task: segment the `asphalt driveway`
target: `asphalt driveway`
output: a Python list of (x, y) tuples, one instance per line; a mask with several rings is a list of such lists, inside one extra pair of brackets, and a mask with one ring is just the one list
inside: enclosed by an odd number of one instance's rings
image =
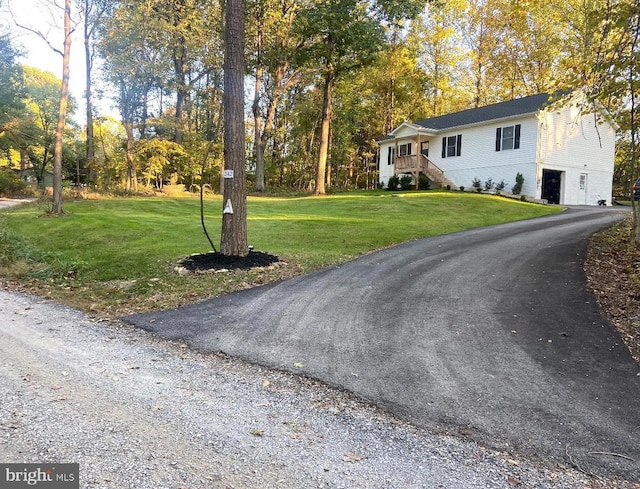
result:
[(621, 218), (618, 208), (573, 208), (555, 216), (419, 240), (367, 255), (346, 264), (284, 282), (233, 294), (175, 310), (136, 315), (124, 320), (167, 338), (181, 339), (197, 350), (220, 351), (271, 367), (293, 371), (345, 388), (411, 422), (430, 429), (467, 436), (488, 445), (573, 464), (596, 474), (640, 480), (640, 370), (617, 334), (601, 314), (586, 284), (582, 266), (589, 235)]

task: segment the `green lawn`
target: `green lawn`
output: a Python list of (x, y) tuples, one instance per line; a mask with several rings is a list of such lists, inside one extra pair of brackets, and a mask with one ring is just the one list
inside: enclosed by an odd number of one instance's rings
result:
[[(248, 197), (248, 240), (255, 250), (269, 252), (288, 262), (287, 266), (272, 270), (180, 276), (173, 270), (177, 261), (188, 254), (211, 251), (200, 225), (199, 199), (165, 197), (88, 200), (65, 203), (66, 216), (57, 218), (45, 216), (45, 206), (35, 204), (7, 210), (0, 218), (0, 273), (4, 281), (16, 281), (27, 289), (80, 308), (106, 314), (120, 314), (130, 311), (167, 307), (285, 278), (350, 259), (367, 252), (412, 239), (551, 214), (559, 210), (555, 207), (541, 206), (498, 197), (458, 192), (401, 192), (368, 191), (347, 193), (323, 197)], [(205, 200), (206, 222), (214, 243), (219, 243), (222, 202), (219, 196)]]

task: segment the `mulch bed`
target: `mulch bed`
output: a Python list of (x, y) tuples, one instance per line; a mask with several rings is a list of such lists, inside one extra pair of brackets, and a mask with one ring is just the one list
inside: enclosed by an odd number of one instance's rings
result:
[(280, 261), (279, 257), (265, 252), (259, 252), (251, 250), (247, 256), (241, 257), (224, 255), (219, 252), (211, 252), (204, 254), (195, 254), (188, 257), (179, 262), (180, 266), (191, 272), (213, 270), (247, 270), (253, 268), (264, 267), (268, 267)]

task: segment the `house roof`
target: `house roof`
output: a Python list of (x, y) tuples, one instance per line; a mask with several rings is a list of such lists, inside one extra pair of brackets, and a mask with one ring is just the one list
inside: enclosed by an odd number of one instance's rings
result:
[(478, 123), (515, 116), (535, 113), (547, 106), (557, 97), (547, 93), (539, 94), (462, 111), (417, 121), (414, 124), (421, 127), (438, 131), (455, 127)]

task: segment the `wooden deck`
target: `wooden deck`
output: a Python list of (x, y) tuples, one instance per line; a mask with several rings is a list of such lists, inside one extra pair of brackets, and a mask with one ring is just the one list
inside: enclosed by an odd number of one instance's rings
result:
[(394, 174), (404, 174), (409, 173), (413, 175), (416, 182), (420, 173), (424, 174), (434, 183), (439, 186), (444, 187), (452, 184), (446, 177), (443, 171), (424, 155), (418, 155), (400, 156), (396, 157)]

